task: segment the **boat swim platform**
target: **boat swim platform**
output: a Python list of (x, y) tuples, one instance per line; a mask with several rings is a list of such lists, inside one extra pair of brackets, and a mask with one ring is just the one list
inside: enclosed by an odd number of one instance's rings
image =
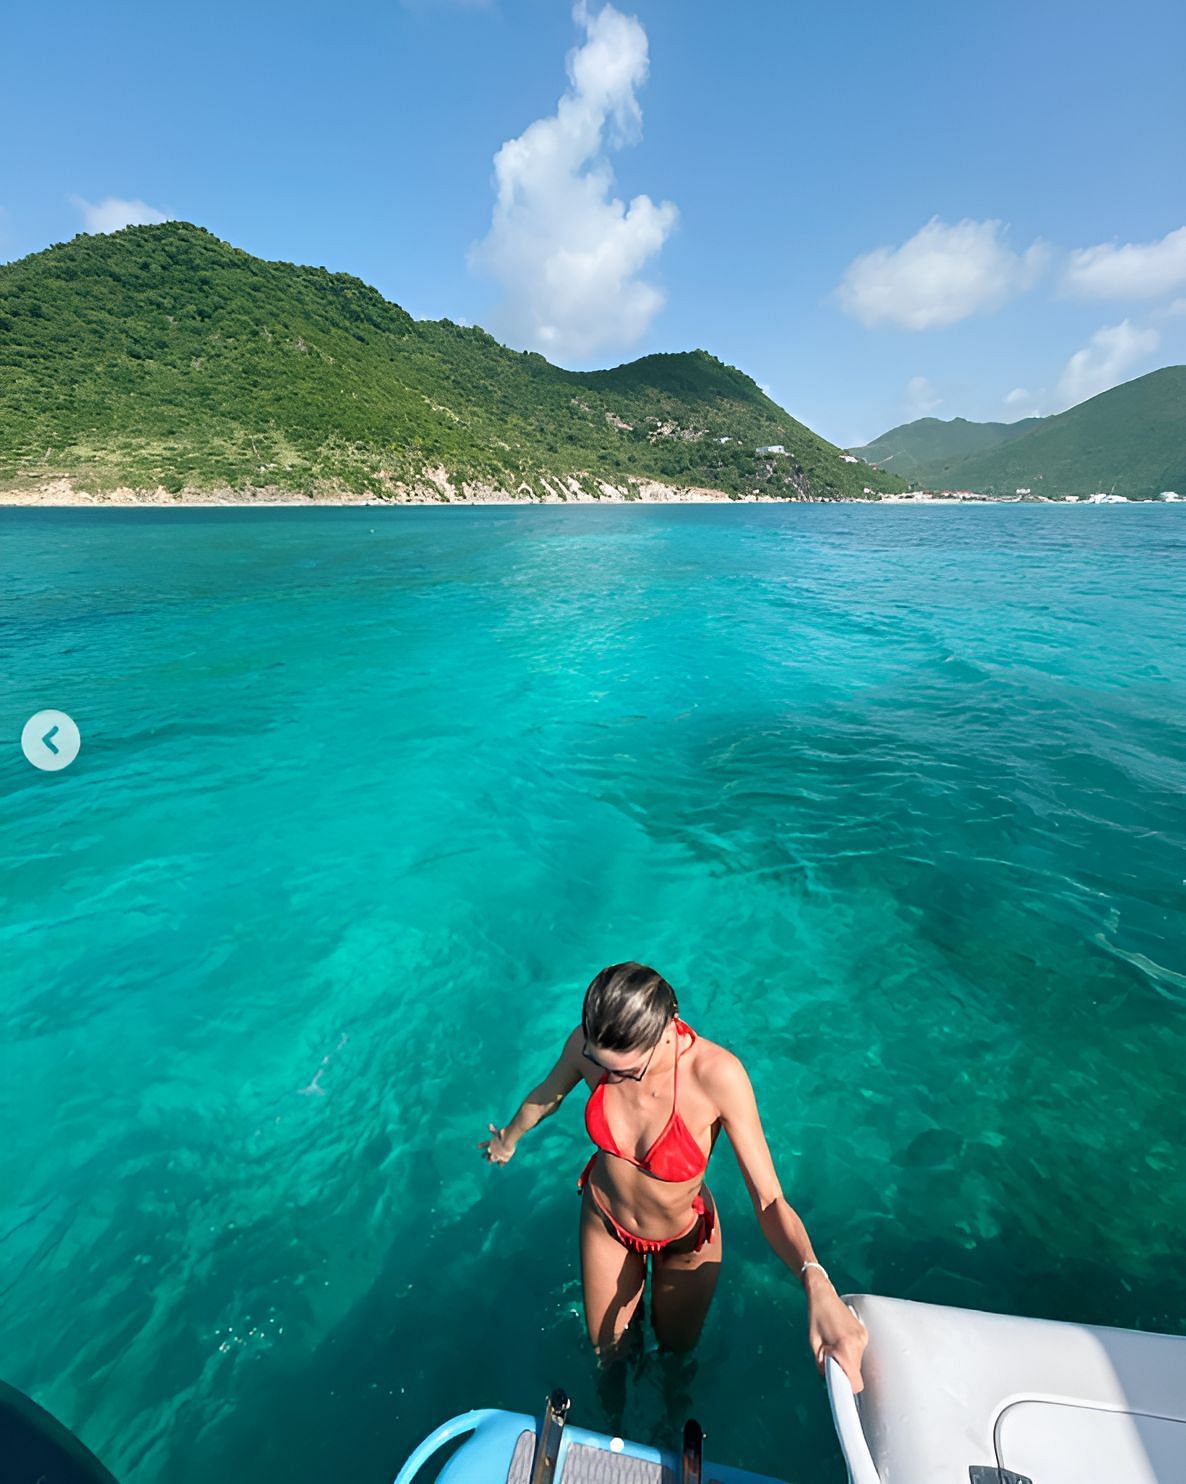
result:
[[(395, 1484), (555, 1484), (685, 1484), (781, 1484), (785, 1481), (696, 1457), (693, 1462), (678, 1449), (660, 1449), (563, 1423), (549, 1434), (549, 1420), (495, 1409), (481, 1409), (451, 1418), (422, 1442), (397, 1475)], [(441, 1466), (432, 1458), (459, 1436), (466, 1439)]]
[[(580, 1443), (570, 1443), (555, 1475), (557, 1484), (678, 1484), (677, 1476), (668, 1466), (650, 1460)], [(524, 1430), (517, 1441), (505, 1484), (531, 1484), (536, 1447), (536, 1432)]]

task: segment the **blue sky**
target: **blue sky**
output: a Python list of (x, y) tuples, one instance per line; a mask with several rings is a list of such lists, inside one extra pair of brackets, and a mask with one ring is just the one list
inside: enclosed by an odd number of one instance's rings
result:
[(1186, 8), (1177, 0), (1112, 4), (797, 4), (787, 0), (587, 0), (391, 0), (387, 3), (91, 3), (9, 8), (0, 99), (0, 261), (131, 220), (181, 217), (254, 254), (356, 273), (416, 315), (466, 320), (571, 367), (608, 366), (649, 352), (702, 347), (749, 373), (791, 412), (833, 441), (852, 445), (921, 414), (1005, 420), (1060, 408), (1158, 366), (1186, 361)]

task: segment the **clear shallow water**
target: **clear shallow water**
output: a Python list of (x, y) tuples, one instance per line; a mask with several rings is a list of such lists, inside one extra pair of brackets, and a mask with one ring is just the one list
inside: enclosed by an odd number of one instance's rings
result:
[[(412, 1444), (446, 1414), (481, 1404), (531, 1410), (563, 1383), (583, 1425), (603, 1423), (580, 1314), (575, 1179), (587, 1154), (579, 1091), (497, 1171), (474, 1147), (550, 1066), (591, 976), (606, 963), (637, 956), (672, 979), (688, 1021), (747, 1061), (783, 1185), (842, 1289), (1186, 1333), (1186, 1098), (1186, 515), (1171, 509), (751, 507), (1, 512), (0, 758), (0, 1374), (50, 1407), (128, 1481), (389, 1479)], [(841, 1480), (823, 1393), (808, 1359), (799, 1288), (763, 1241), (726, 1142), (710, 1167), (727, 1254), (693, 1389), (712, 1455), (806, 1484)], [(42, 706), (68, 710), (83, 732), (80, 759), (62, 775), (35, 774), (16, 747), (23, 720)], [(672, 1440), (650, 1357), (626, 1413), (632, 1436)]]

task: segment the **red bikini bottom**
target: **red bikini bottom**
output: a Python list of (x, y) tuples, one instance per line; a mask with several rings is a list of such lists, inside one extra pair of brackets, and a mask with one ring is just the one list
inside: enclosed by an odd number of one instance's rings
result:
[[(692, 1202), (692, 1209), (696, 1213), (692, 1224), (682, 1233), (670, 1238), (657, 1240), (643, 1238), (623, 1228), (601, 1202), (595, 1189), (591, 1187), (590, 1192), (593, 1200), (615, 1238), (628, 1249), (644, 1254), (659, 1252), (666, 1247), (687, 1237), (693, 1230), (697, 1230), (697, 1239), (693, 1251), (698, 1252), (707, 1243), (711, 1241), (715, 1227), (715, 1207), (709, 1210), (703, 1198), (703, 1193), (697, 1193)], [(583, 1192), (590, 1171), (598, 1156), (595, 1152), (578, 1178), (577, 1189)]]

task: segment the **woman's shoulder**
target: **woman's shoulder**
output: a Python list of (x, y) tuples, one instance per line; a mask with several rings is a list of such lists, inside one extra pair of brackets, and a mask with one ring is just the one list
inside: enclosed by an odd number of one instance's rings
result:
[(697, 1079), (707, 1090), (711, 1091), (722, 1086), (727, 1086), (739, 1076), (746, 1076), (744, 1067), (739, 1057), (726, 1047), (699, 1034), (694, 1044), (694, 1067)]
[(585, 1057), (584, 1048), (586, 1043), (583, 1026), (579, 1023), (570, 1033), (566, 1039), (561, 1058), (568, 1068), (570, 1076), (585, 1083), (590, 1089), (594, 1089), (600, 1080), (600, 1074), (592, 1062)]

